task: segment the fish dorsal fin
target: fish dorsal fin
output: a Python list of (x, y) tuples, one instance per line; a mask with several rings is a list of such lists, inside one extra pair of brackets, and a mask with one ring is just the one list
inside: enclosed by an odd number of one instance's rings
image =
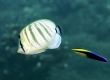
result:
[(59, 34), (55, 34), (55, 35), (51, 43), (50, 42), (48, 47), (50, 48), (48, 49), (54, 49), (59, 47), (61, 43), (61, 36)]

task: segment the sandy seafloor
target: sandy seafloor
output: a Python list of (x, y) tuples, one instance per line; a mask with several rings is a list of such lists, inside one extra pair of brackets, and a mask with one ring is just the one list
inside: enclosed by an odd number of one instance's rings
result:
[[(0, 80), (109, 80), (110, 78), (110, 59), (109, 61), (110, 55), (110, 1), (108, 0), (0, 0), (0, 35), (1, 33), (0, 40)], [(58, 49), (52, 50), (48, 50), (45, 52), (40, 54), (32, 55), (25, 55), (17, 53), (18, 41), (18, 36), (21, 29), (32, 22), (43, 18), (49, 19), (51, 20), (61, 27), (62, 31), (62, 41), (61, 45)], [(107, 63), (104, 63), (99, 61), (93, 60), (86, 58), (80, 56), (71, 51), (72, 48), (84, 48), (95, 52), (107, 58), (108, 59)]]

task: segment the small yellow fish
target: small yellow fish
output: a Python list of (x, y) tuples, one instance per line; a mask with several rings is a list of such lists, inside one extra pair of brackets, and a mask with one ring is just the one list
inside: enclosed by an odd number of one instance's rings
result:
[(79, 48), (75, 49), (73, 49), (71, 50), (78, 54), (84, 57), (87, 57), (92, 59), (97, 60), (104, 62), (107, 62), (107, 59), (91, 51), (85, 49)]

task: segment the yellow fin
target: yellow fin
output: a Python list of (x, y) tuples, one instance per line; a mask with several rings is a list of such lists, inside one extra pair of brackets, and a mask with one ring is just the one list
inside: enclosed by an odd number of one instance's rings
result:
[(84, 49), (78, 48), (80, 49), (73, 49), (71, 50), (78, 54), (84, 57), (87, 57), (86, 52), (91, 52), (89, 51)]
[(71, 49), (74, 51), (83, 51), (81, 52), (85, 51), (83, 52), (89, 52), (91, 51), (87, 50), (79, 48), (80, 49)]

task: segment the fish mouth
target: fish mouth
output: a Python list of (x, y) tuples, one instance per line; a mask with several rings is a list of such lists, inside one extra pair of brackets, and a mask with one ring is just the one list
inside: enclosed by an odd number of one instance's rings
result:
[(24, 51), (20, 48), (16, 51), (19, 53), (25, 54), (24, 53)]

